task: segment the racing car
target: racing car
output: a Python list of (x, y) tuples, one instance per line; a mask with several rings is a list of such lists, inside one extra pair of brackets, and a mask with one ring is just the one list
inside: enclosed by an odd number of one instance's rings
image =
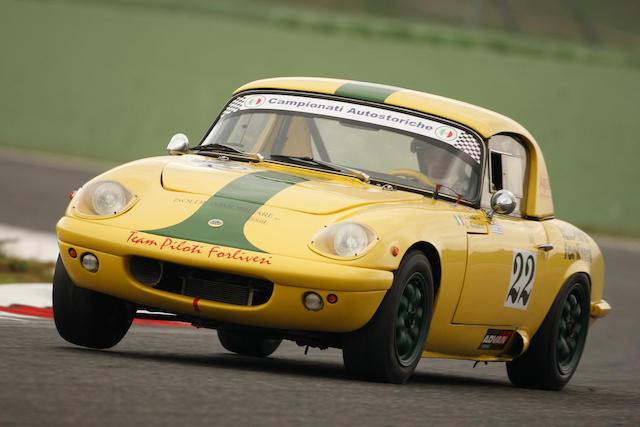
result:
[(198, 143), (191, 145), (183, 133), (170, 139), (167, 155), (132, 161), (96, 176), (76, 191), (56, 228), (60, 251), (53, 282), (53, 308), (56, 328), (65, 341), (98, 350), (118, 344), (136, 317), (170, 318), (200, 327), (215, 328), (223, 348), (244, 356), (269, 357), (284, 339), (309, 347), (341, 349), (347, 374), (358, 379), (396, 383), (407, 382), (421, 358), (448, 358), (505, 362), (509, 380), (516, 386), (560, 390), (569, 380), (578, 366), (590, 324), (612, 310), (603, 297), (604, 258), (593, 239), (576, 227), (555, 217), (549, 177), (541, 150), (532, 135), (515, 121), (486, 109), (436, 95), (391, 86), (339, 79), (298, 77), (257, 80), (238, 88)]

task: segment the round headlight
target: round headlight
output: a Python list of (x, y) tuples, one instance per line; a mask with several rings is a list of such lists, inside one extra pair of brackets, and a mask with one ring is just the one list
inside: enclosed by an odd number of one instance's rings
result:
[(333, 245), (336, 253), (340, 256), (347, 257), (354, 256), (363, 251), (368, 246), (369, 240), (367, 231), (361, 225), (354, 223), (347, 223), (338, 229), (334, 236), (334, 241)]
[(126, 206), (128, 197), (127, 196), (127, 190), (120, 184), (114, 181), (105, 181), (99, 183), (94, 187), (92, 197), (92, 206), (96, 213), (103, 216), (116, 214)]
[(325, 227), (314, 234), (310, 243), (310, 248), (320, 254), (324, 256), (346, 258), (351, 258), (359, 256), (367, 252), (373, 245), (378, 240), (374, 232), (368, 227), (360, 223), (354, 222), (341, 222)]
[(101, 180), (94, 181), (82, 187), (74, 196), (71, 202), (71, 207), (75, 213), (83, 217), (92, 218), (103, 218), (110, 217), (124, 213), (133, 206), (137, 200), (137, 196), (131, 192), (124, 186), (118, 182), (113, 180)]

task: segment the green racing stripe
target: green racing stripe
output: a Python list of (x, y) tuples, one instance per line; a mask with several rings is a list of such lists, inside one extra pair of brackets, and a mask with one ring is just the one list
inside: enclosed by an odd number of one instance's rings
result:
[[(308, 180), (302, 177), (273, 171), (261, 171), (247, 174), (230, 182), (205, 202), (197, 211), (184, 221), (169, 227), (144, 231), (149, 233), (163, 236), (231, 247), (259, 252), (265, 252), (248, 241), (244, 233), (244, 226), (251, 216), (271, 198), (281, 191), (293, 185)], [(214, 224), (222, 224), (216, 227), (208, 224), (213, 220)]]
[(335, 95), (342, 96), (350, 98), (361, 99), (382, 103), (392, 94), (402, 89), (396, 87), (370, 83), (350, 82), (341, 86), (336, 90)]

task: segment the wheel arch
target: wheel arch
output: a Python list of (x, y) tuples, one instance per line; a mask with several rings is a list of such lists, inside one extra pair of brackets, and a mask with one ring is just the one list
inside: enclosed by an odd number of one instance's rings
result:
[(576, 263), (566, 270), (562, 280), (559, 287), (555, 293), (559, 292), (563, 285), (567, 282), (573, 278), (578, 275), (582, 275), (586, 277), (589, 293), (590, 299), (592, 299), (593, 289), (594, 284), (593, 283), (594, 279), (593, 277), (593, 273), (589, 267), (588, 269), (588, 265), (583, 265)]
[[(528, 331), (528, 335), (531, 339), (537, 334), (546, 319), (553, 308), (555, 301), (562, 289), (566, 284), (577, 276), (583, 276), (586, 278), (588, 294), (591, 300), (592, 290), (592, 278), (590, 272), (585, 269), (573, 269), (575, 270), (568, 271), (560, 283), (560, 285), (554, 292), (552, 301), (544, 313), (544, 317), (534, 330)], [(523, 345), (525, 346), (520, 350), (519, 356), (520, 355), (524, 354), (528, 348), (530, 342)], [(527, 342), (527, 339), (523, 340)]]
[(412, 250), (416, 250), (424, 254), (427, 258), (430, 264), (433, 276), (434, 290), (434, 298), (436, 298), (440, 287), (441, 279), (441, 261), (440, 256), (436, 248), (430, 242), (421, 241), (413, 244), (407, 251), (407, 253)]

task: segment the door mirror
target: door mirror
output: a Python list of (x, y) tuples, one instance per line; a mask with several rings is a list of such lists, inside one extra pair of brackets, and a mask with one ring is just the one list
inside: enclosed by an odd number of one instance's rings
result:
[(167, 147), (167, 150), (170, 155), (178, 155), (187, 154), (189, 147), (189, 141), (186, 135), (182, 134), (183, 133), (178, 133), (173, 136), (170, 141)]
[(515, 195), (511, 191), (503, 189), (494, 193), (491, 197), (490, 202), (491, 206), (491, 210), (489, 213), (489, 218), (492, 218), (493, 214), (496, 213), (504, 215), (507, 215), (511, 213), (515, 210), (517, 202)]

